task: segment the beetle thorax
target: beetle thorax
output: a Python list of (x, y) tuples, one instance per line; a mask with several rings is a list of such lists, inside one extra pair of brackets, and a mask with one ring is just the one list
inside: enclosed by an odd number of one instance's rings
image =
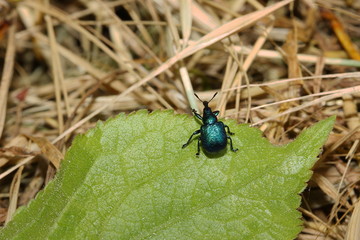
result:
[(212, 112), (211, 108), (208, 107), (206, 103), (206, 105), (204, 104), (205, 107), (203, 111), (203, 123), (204, 125), (213, 124), (217, 122), (217, 118), (213, 112)]

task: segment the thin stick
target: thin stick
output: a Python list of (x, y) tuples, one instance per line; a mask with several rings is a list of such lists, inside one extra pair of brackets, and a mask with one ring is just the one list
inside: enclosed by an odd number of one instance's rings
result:
[(8, 39), (5, 58), (4, 63), (3, 72), (0, 85), (0, 138), (1, 138), (5, 124), (6, 113), (8, 93), (10, 84), (12, 79), (14, 67), (15, 49), (15, 43), (16, 21), (16, 16), (15, 11), (12, 13), (13, 17), (12, 16), (13, 21), (11, 25), (9, 30)]

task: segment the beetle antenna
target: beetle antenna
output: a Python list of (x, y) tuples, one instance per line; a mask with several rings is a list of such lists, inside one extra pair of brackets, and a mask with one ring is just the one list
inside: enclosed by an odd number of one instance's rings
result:
[(214, 98), (217, 94), (219, 92), (216, 92), (213, 96), (208, 102), (209, 102), (214, 99)]
[[(216, 96), (218, 92), (217, 91), (209, 101), (207, 101), (208, 103), (212, 100), (213, 100), (215, 96)], [(201, 102), (205, 102), (204, 101), (200, 99), (198, 95), (195, 93), (194, 94)]]
[(203, 102), (198, 96), (195, 92), (194, 95), (202, 102)]

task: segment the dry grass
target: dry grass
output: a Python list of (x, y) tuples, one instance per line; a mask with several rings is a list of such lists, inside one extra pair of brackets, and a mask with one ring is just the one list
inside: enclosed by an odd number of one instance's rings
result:
[(190, 113), (191, 108), (199, 108), (193, 94), (194, 89), (203, 100), (209, 98), (215, 91), (219, 91), (215, 108), (221, 111), (222, 117), (236, 119), (239, 123), (248, 122), (261, 129), (270, 141), (281, 145), (293, 138), (303, 129), (328, 116), (337, 115), (336, 125), (314, 169), (314, 175), (303, 195), (302, 211), (305, 228), (297, 239), (360, 239), (359, 164), (359, 146), (360, 59), (356, 44), (360, 46), (359, 1), (343, 1), (305, 0), (294, 3), (290, 0), (274, 3), (265, 8), (264, 1), (251, 0), (243, 1), (137, 0), (44, 1), (24, 0), (7, 2), (0, 0), (0, 31), (2, 70), (0, 92), (0, 220), (3, 224), (10, 219), (16, 207), (27, 204), (35, 195), (55, 174), (63, 154), (70, 145), (73, 137), (94, 126), (97, 120), (103, 120), (122, 112), (129, 112), (141, 109), (173, 109), (179, 113)]

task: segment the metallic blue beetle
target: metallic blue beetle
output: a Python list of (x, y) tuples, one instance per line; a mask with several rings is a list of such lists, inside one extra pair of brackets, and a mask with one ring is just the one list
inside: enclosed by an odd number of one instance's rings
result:
[(181, 147), (184, 148), (191, 142), (193, 136), (200, 133), (200, 137), (198, 139), (198, 147), (196, 155), (199, 156), (200, 152), (200, 141), (204, 150), (209, 153), (215, 153), (220, 151), (226, 148), (228, 138), (230, 141), (230, 147), (231, 151), (235, 152), (239, 149), (234, 149), (233, 146), (231, 137), (226, 134), (225, 129), (226, 127), (228, 135), (232, 135), (235, 133), (230, 132), (230, 128), (222, 122), (217, 120), (217, 117), (220, 111), (212, 111), (208, 105), (211, 100), (217, 95), (217, 91), (212, 98), (208, 101), (203, 101), (194, 93), (197, 98), (203, 103), (204, 107), (203, 112), (203, 116), (198, 114), (194, 108), (192, 111), (196, 117), (201, 120), (203, 124), (200, 129), (195, 131), (190, 137), (188, 141)]

